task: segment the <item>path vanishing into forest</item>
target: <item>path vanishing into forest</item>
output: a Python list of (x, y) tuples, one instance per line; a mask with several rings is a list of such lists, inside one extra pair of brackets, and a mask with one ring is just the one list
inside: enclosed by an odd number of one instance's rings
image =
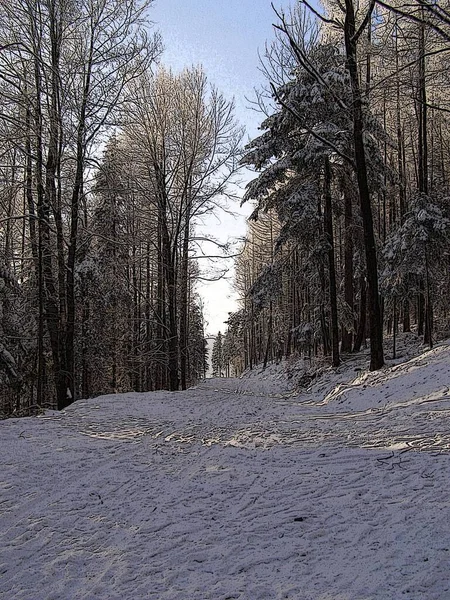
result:
[(303, 393), (292, 392), (287, 381), (265, 376), (237, 379), (208, 380), (186, 392), (131, 393), (78, 401), (63, 412), (0, 422), (0, 598), (7, 600), (230, 600), (234, 599), (353, 600), (442, 600), (450, 597), (450, 352), (448, 342), (411, 360), (375, 373), (360, 372), (350, 360), (339, 372), (328, 371)]

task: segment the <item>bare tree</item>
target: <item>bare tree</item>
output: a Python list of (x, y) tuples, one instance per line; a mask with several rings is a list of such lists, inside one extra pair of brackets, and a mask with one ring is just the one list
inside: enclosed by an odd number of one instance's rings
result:
[(149, 204), (158, 214), (158, 237), (157, 241), (159, 302), (158, 315), (161, 336), (167, 346), (168, 364), (168, 381), (170, 389), (178, 389), (180, 372), (182, 389), (187, 386), (189, 293), (190, 263), (195, 223), (219, 206), (221, 197), (227, 194), (229, 186), (238, 168), (239, 151), (242, 132), (235, 122), (233, 114), (233, 104), (227, 101), (213, 88), (208, 86), (206, 77), (200, 69), (192, 69), (176, 75), (161, 69), (156, 75), (146, 74), (131, 88), (134, 105), (130, 121), (125, 130), (128, 145), (141, 169), (141, 183), (147, 191)]
[[(118, 122), (124, 87), (145, 69), (158, 52), (159, 40), (147, 34), (145, 12), (150, 2), (138, 0), (128, 0), (120, 3), (108, 0), (88, 0), (76, 3), (60, 0), (11, 0), (2, 4), (2, 77), (7, 83), (17, 105), (13, 120), (24, 134), (25, 143), (19, 144), (25, 163), (27, 196), (31, 241), (39, 288), (39, 339), (42, 340), (44, 319), (50, 342), (58, 408), (63, 408), (75, 399), (75, 323), (76, 305), (75, 282), (77, 264), (81, 205), (86, 201), (87, 188), (85, 184), (91, 157), (107, 128)], [(39, 352), (39, 371), (42, 370), (42, 346)], [(3, 114), (3, 121), (11, 121), (10, 116)]]

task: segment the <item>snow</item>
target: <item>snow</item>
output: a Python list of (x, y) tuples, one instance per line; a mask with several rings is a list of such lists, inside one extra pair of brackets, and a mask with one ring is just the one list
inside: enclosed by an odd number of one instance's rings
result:
[(337, 371), (330, 369), (299, 394), (274, 369), (242, 379), (209, 380), (185, 392), (131, 393), (78, 401), (61, 413), (53, 412), (37, 417), (0, 422), (0, 598), (10, 600), (137, 600), (152, 599), (171, 600), (282, 599), (305, 600), (439, 600), (450, 598), (450, 424), (450, 341), (432, 350), (374, 373), (359, 371), (363, 359), (351, 358)]

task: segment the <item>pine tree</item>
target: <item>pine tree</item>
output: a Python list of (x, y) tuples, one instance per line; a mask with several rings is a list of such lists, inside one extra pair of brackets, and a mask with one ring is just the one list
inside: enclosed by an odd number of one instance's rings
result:
[(212, 360), (213, 377), (224, 377), (223, 367), (224, 369), (223, 344), (223, 337), (221, 332), (219, 331), (213, 344), (212, 357), (211, 362)]

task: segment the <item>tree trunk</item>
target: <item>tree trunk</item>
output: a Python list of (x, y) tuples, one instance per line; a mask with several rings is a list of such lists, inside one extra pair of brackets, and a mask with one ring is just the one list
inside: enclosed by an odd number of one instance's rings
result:
[[(420, 25), (419, 36), (419, 88), (418, 109), (419, 121), (418, 144), (418, 174), (419, 194), (428, 195), (428, 138), (427, 107), (426, 78), (425, 47), (425, 25)], [(428, 252), (425, 248), (425, 281), (421, 286), (423, 296), (421, 303), (424, 307), (421, 311), (420, 316), (421, 320), (420, 329), (423, 330), (424, 338), (424, 343), (432, 347), (433, 311), (431, 296), (429, 276), (428, 257)], [(424, 10), (422, 6), (421, 11), (421, 17), (424, 18)]]
[(330, 306), (331, 324), (331, 343), (332, 367), (338, 367), (340, 363), (339, 354), (339, 340), (338, 317), (336, 283), (335, 258), (333, 228), (331, 186), (331, 169), (329, 159), (326, 157), (324, 168), (324, 226), (325, 234), (328, 245), (329, 281)]
[(353, 348), (353, 352), (359, 352), (361, 348), (364, 339), (366, 326), (367, 308), (367, 301), (366, 282), (364, 276), (360, 276), (360, 296), (359, 319)]
[(169, 390), (174, 391), (179, 389), (178, 364), (178, 356), (179, 346), (177, 322), (177, 311), (176, 268), (174, 263), (175, 257), (170, 245), (170, 240), (167, 228), (167, 223), (164, 223), (162, 233), (163, 246), (164, 268), (167, 294), (168, 322), (168, 368)]
[(180, 367), (181, 389), (184, 390), (187, 388), (187, 369), (188, 347), (188, 263), (189, 241), (189, 211), (187, 211), (183, 238), (182, 255), (181, 260), (180, 305)]
[(40, 300), (43, 304), (49, 335), (52, 354), (54, 379), (55, 383), (57, 408), (63, 407), (66, 390), (64, 386), (64, 364), (61, 360), (61, 344), (60, 321), (57, 294), (53, 271), (51, 233), (49, 224), (50, 208), (44, 185), (43, 133), (42, 96), (42, 77), (37, 54), (36, 54), (34, 67), (36, 94), (34, 117), (35, 121), (36, 153), (35, 171), (37, 200), (39, 260), (42, 265), (42, 274), (44, 285), (40, 291)]
[(383, 329), (378, 287), (378, 268), (371, 202), (368, 184), (368, 178), (365, 151), (362, 98), (359, 79), (357, 60), (357, 41), (353, 0), (345, 0), (346, 11), (344, 28), (347, 63), (347, 68), (350, 76), (352, 91), (352, 100), (353, 132), (355, 159), (359, 194), (363, 224), (368, 286), (368, 303), (370, 326), (370, 371), (379, 369), (384, 365), (383, 346)]
[(27, 108), (26, 115), (26, 127), (27, 135), (25, 144), (26, 156), (25, 190), (29, 216), (29, 227), (31, 247), (35, 274), (38, 288), (38, 328), (37, 351), (37, 404), (42, 406), (43, 398), (43, 385), (45, 360), (44, 353), (44, 331), (45, 321), (44, 308), (45, 302), (44, 295), (45, 293), (44, 286), (42, 252), (42, 227), (39, 226), (39, 239), (36, 230), (36, 217), (35, 204), (33, 196), (32, 152), (31, 141), (31, 116), (29, 108)]

